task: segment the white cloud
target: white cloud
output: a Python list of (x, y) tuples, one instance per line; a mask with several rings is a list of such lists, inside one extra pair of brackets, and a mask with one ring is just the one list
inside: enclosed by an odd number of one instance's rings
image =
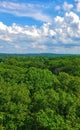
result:
[(58, 4), (55, 8), (56, 11), (59, 11), (61, 8)]
[(21, 3), (7, 2), (9, 1), (5, 2), (7, 1), (1, 1), (0, 4), (0, 12), (4, 12), (7, 13), (20, 17), (32, 17), (34, 19), (39, 20), (45, 22), (51, 22), (51, 18), (47, 15), (44, 13), (43, 13), (42, 9), (43, 11), (43, 5), (33, 4), (26, 3), (28, 4)]
[(66, 11), (70, 11), (73, 7), (73, 5), (71, 4), (66, 3), (68, 2), (64, 2), (63, 7), (64, 10)]
[(80, 0), (75, 0), (76, 2), (80, 2)]
[(80, 0), (76, 0), (76, 11), (79, 12), (80, 12)]
[(68, 23), (70, 22), (71, 23), (78, 23), (79, 21), (80, 20), (78, 15), (72, 12), (68, 13), (66, 13), (65, 18)]
[(29, 26), (27, 25), (23, 27), (16, 24), (12, 24), (12, 26), (7, 26), (0, 22), (0, 46), (4, 45), (5, 42), (7, 47), (8, 45), (10, 49), (11, 47), (15, 50), (14, 51), (18, 50), (17, 52), (25, 53), (32, 52), (48, 52), (65, 53), (80, 53), (80, 19), (78, 15), (72, 12), (67, 12), (69, 13), (65, 13), (64, 17), (56, 16), (51, 23), (47, 23), (42, 25), (42, 26), (38, 28), (35, 26)]

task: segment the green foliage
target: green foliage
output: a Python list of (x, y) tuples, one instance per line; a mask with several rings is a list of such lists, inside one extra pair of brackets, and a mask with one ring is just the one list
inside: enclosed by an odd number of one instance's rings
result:
[(80, 57), (78, 56), (53, 57), (38, 57), (18, 56), (14, 56), (8, 57), (2, 56), (4, 57), (0, 57), (0, 130), (79, 130), (80, 128)]
[(29, 92), (29, 91), (24, 84), (22, 84), (18, 86), (15, 83), (14, 86), (9, 86), (11, 85), (4, 82), (4, 84), (0, 84), (0, 102), (1, 108), (0, 106), (0, 111), (3, 117), (3, 125), (5, 128), (6, 129), (14, 129), (16, 130), (19, 126), (19, 128), (24, 125), (24, 121), (26, 117), (27, 116), (29, 111), (28, 108), (28, 104), (30, 103)]

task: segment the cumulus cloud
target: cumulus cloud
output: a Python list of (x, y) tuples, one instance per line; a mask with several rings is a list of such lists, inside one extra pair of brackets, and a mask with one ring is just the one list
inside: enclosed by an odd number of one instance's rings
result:
[[(2, 42), (4, 46), (4, 43), (6, 43), (5, 47), (6, 46), (12, 47), (15, 50), (19, 50), (15, 52), (19, 52), (23, 53), (34, 52), (48, 52), (65, 53), (80, 53), (80, 19), (78, 15), (72, 12), (69, 12), (65, 13), (64, 17), (56, 16), (53, 20), (52, 22), (43, 24), (41, 27), (31, 26), (25, 25), (27, 26), (20, 26), (16, 24), (15, 23), (10, 26), (4, 25), (1, 21), (0, 24), (0, 45)], [(2, 46), (1, 44), (0, 46)], [(0, 49), (1, 51), (1, 47)]]
[(64, 10), (66, 11), (70, 11), (73, 7), (73, 5), (71, 4), (66, 3), (68, 2), (64, 2), (63, 7)]
[(42, 12), (43, 8), (46, 8), (44, 6), (39, 4), (35, 4), (27, 3), (28, 4), (22, 3), (18, 3), (6, 1), (0, 1), (0, 12), (7, 13), (20, 17), (31, 17), (31, 18), (45, 22), (51, 22), (51, 18), (49, 16), (44, 13), (43, 14), (43, 10)]
[(80, 0), (75, 0), (76, 2), (76, 11), (79, 12), (80, 12)]

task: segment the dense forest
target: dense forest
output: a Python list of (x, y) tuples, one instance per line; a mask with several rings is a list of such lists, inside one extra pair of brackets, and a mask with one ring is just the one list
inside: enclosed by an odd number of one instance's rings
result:
[(0, 130), (80, 130), (80, 56), (63, 56), (51, 57), (41, 56), (37, 57), (31, 56), (0, 56)]

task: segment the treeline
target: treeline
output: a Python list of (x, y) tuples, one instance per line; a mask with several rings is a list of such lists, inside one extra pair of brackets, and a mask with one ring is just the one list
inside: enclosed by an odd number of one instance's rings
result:
[(10, 56), (12, 57), (1, 56), (0, 59), (0, 130), (80, 130), (80, 57), (78, 56), (53, 57), (45, 57), (39, 56), (41, 57), (20, 56)]

